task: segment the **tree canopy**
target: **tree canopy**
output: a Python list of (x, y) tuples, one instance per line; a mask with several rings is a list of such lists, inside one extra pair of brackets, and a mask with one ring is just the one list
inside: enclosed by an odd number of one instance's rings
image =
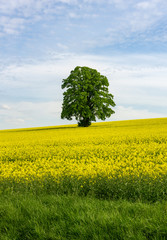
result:
[(115, 102), (113, 100), (113, 95), (109, 93), (108, 87), (109, 83), (107, 77), (102, 75), (95, 69), (87, 67), (83, 67), (77, 66), (74, 70), (73, 69), (67, 79), (63, 79), (62, 85), (62, 89), (67, 89), (63, 94), (63, 101), (61, 117), (63, 119), (65, 118), (71, 121), (73, 116), (78, 122), (78, 126), (82, 126), (86, 127), (90, 125), (92, 121), (96, 121), (96, 117), (99, 119), (104, 120), (108, 117), (110, 117), (114, 112), (112, 108), (110, 108), (115, 106)]

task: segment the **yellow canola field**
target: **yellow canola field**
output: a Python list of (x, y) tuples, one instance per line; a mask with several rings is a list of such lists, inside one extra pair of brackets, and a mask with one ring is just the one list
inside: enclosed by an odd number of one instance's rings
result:
[(40, 128), (23, 129), (3, 131), (0, 131), (0, 182), (4, 182), (7, 180), (12, 180), (16, 182), (30, 182), (34, 180), (42, 181), (47, 177), (51, 176), (55, 181), (59, 181), (63, 175), (72, 178), (93, 180), (97, 177), (106, 177), (110, 179), (114, 178), (148, 176), (154, 179), (160, 178), (167, 174), (167, 117), (160, 119), (150, 119), (99, 123), (95, 123), (87, 128), (79, 128), (75, 125)]

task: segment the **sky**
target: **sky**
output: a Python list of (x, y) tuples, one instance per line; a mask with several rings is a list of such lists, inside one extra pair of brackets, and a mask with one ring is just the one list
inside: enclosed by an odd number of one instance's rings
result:
[(77, 66), (86, 66), (95, 69), (109, 79), (109, 91), (113, 94), (116, 105), (114, 108), (115, 114), (111, 115), (106, 121), (167, 117), (167, 0), (161, 0), (39, 0), (0, 0), (0, 129), (4, 129), (60, 125), (76, 123), (75, 119), (71, 121), (60, 119), (63, 99), (63, 92), (61, 88), (62, 80), (68, 77), (71, 71)]

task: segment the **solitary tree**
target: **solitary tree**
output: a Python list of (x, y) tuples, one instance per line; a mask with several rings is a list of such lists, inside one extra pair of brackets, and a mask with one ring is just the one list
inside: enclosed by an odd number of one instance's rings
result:
[(96, 117), (99, 119), (104, 120), (109, 117), (115, 112), (110, 108), (115, 106), (113, 99), (113, 95), (109, 93), (108, 89), (109, 83), (107, 77), (100, 74), (97, 70), (86, 67), (81, 67), (77, 66), (65, 80), (63, 78), (62, 89), (67, 88), (67, 90), (63, 94), (64, 98), (63, 99), (61, 118), (71, 120), (73, 116), (78, 122), (78, 126), (88, 127), (91, 123), (91, 121), (96, 121)]

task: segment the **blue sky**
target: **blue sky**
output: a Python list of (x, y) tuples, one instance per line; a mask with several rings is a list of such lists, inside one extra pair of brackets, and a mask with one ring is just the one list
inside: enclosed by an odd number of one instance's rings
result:
[(67, 77), (76, 66), (87, 66), (96, 69), (108, 78), (110, 85), (110, 92), (114, 95), (116, 104), (115, 113), (107, 121), (146, 118), (167, 117), (167, 79), (167, 0), (149, 0), (144, 1), (138, 0), (7, 0), (0, 0), (0, 129), (58, 125), (72, 123), (76, 121), (69, 122), (60, 118), (62, 102), (62, 92), (61, 87), (62, 79)]

